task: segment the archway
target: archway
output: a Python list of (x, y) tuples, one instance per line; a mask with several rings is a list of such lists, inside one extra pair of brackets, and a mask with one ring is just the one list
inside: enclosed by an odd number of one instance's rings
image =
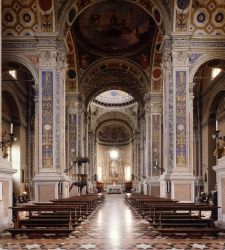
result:
[(13, 177), (13, 190), (17, 196), (23, 196), (30, 199), (32, 195), (32, 178), (35, 172), (34, 165), (35, 146), (34, 135), (35, 106), (34, 99), (34, 79), (30, 71), (22, 64), (16, 61), (6, 60), (3, 65), (2, 84), (2, 121), (3, 133), (7, 134), (13, 132), (13, 140), (9, 148), (10, 157), (8, 156), (8, 160), (12, 162), (12, 167), (17, 170)]
[(225, 61), (221, 59), (212, 59), (207, 61), (206, 61), (199, 67), (194, 76), (194, 80), (195, 84), (194, 89), (194, 113), (196, 114), (194, 117), (194, 172), (197, 177), (197, 191), (196, 196), (198, 196), (201, 191), (210, 192), (214, 189), (216, 182), (215, 173), (212, 168), (216, 163), (216, 158), (214, 153), (216, 148), (216, 146), (219, 141), (211, 137), (215, 134), (216, 130), (221, 130), (221, 133), (224, 134), (224, 110), (223, 106), (224, 98), (224, 77)]

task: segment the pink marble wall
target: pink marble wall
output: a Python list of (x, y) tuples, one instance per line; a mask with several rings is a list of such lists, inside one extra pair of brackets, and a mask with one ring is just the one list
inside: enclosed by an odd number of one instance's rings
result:
[[(3, 192), (4, 208), (4, 216), (8, 216), (9, 214), (9, 207), (8, 209), (10, 202), (9, 204), (9, 183), (8, 181), (4, 181), (3, 184)], [(12, 193), (11, 195), (10, 197), (12, 197)]]
[(151, 189), (151, 195), (154, 196), (158, 196), (159, 198), (160, 194), (160, 187), (158, 186), (152, 186)]
[(47, 185), (39, 185), (38, 190), (39, 188), (39, 194), (38, 201), (41, 202), (47, 202), (52, 199), (55, 199), (55, 186), (54, 184), (52, 184)]
[(221, 181), (221, 202), (222, 210), (222, 214), (225, 214), (225, 178), (222, 178)]
[(193, 200), (191, 198), (191, 184), (175, 184), (174, 187), (174, 196), (175, 200), (182, 201), (189, 201)]

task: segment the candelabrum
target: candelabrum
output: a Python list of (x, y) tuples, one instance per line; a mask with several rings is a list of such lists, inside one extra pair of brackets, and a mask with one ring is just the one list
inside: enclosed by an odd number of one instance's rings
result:
[(159, 166), (157, 159), (154, 163), (154, 169), (156, 169), (160, 170), (160, 171), (162, 175), (164, 171), (165, 173), (165, 169), (161, 166)]
[(2, 136), (2, 141), (0, 143), (0, 147), (2, 152), (3, 158), (8, 158), (10, 148), (11, 148), (13, 141), (14, 143), (17, 139), (11, 131), (8, 135), (5, 132)]
[(218, 159), (222, 157), (223, 156), (225, 156), (225, 136), (221, 136), (220, 134), (220, 130), (217, 130), (212, 136), (213, 139), (217, 139), (222, 141), (223, 142), (222, 147), (219, 142), (218, 140), (216, 147), (216, 148), (214, 152), (214, 156)]

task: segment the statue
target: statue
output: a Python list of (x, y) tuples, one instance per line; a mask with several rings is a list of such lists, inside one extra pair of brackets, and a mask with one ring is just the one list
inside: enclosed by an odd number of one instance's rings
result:
[(225, 152), (224, 151), (225, 145), (221, 146), (220, 147), (220, 143), (218, 141), (216, 148), (214, 152), (214, 156), (218, 159), (222, 157), (223, 156)]

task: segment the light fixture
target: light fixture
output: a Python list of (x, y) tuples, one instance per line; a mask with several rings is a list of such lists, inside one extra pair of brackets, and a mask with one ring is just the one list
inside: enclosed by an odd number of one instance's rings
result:
[(12, 146), (12, 142), (13, 142), (17, 141), (17, 137), (14, 136), (13, 129), (13, 123), (11, 123), (10, 126), (10, 131), (9, 135), (4, 135), (1, 142), (0, 143), (0, 147), (2, 151), (3, 155), (3, 158), (7, 158), (8, 156), (8, 149)]
[(110, 153), (110, 158), (114, 160), (118, 159), (119, 153), (117, 149), (112, 149), (111, 151), (110, 149), (109, 155)]

